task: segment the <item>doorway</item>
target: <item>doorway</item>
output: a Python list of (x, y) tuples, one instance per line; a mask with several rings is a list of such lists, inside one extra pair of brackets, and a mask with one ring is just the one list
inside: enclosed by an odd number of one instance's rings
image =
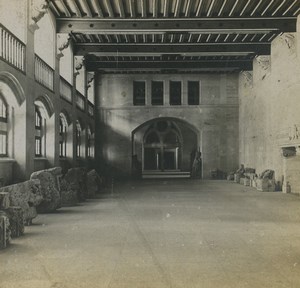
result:
[(181, 140), (180, 134), (176, 126), (170, 121), (163, 120), (155, 123), (149, 127), (145, 134), (143, 144), (143, 170), (158, 171), (172, 171), (180, 169), (180, 161), (182, 141)]
[(140, 175), (144, 178), (160, 178), (171, 175), (175, 177), (189, 177), (192, 165), (191, 153), (200, 147), (200, 133), (189, 123), (181, 119), (166, 117), (159, 117), (143, 123), (134, 130), (132, 132), (132, 175)]

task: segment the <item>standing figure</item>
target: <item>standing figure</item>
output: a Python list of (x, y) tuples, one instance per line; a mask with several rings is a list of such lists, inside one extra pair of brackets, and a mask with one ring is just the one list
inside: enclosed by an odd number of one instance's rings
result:
[(195, 157), (192, 165), (191, 178), (196, 179), (200, 179), (201, 177), (201, 169), (202, 165), (201, 152), (199, 151), (197, 151), (195, 155)]

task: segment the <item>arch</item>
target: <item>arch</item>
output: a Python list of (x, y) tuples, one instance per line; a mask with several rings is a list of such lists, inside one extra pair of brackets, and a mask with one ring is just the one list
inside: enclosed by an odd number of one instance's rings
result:
[(157, 133), (154, 129), (150, 129), (145, 133), (143, 142), (146, 143), (150, 143), (148, 144), (154, 143), (158, 143), (160, 142), (159, 135)]
[(38, 96), (34, 102), (36, 105), (40, 107), (41, 106), (44, 108), (47, 113), (49, 118), (54, 114), (54, 107), (52, 101), (48, 95), (47, 94), (43, 94), (45, 95)]
[[(169, 173), (169, 171), (184, 172), (190, 172), (191, 166), (191, 156), (194, 150), (198, 150), (201, 145), (201, 130), (195, 127), (195, 126), (184, 119), (173, 117), (156, 117), (141, 124), (132, 131), (132, 158), (138, 162), (142, 174), (155, 171), (155, 173)], [(133, 159), (132, 164), (133, 174), (136, 169)], [(148, 141), (148, 135), (152, 139), (157, 140), (155, 141)], [(159, 137), (151, 137), (152, 133)]]
[(1, 71), (0, 74), (0, 82), (3, 82), (9, 86), (13, 93), (19, 106), (21, 106), (26, 99), (24, 91), (21, 85), (16, 77), (10, 73), (6, 71)]
[(59, 115), (61, 117), (62, 117), (63, 120), (68, 127), (72, 122), (70, 117), (68, 113), (65, 109), (62, 109)]
[[(197, 127), (185, 120), (179, 118), (173, 117), (157, 117), (149, 120), (148, 120), (135, 128), (135, 129), (132, 130), (132, 135), (133, 135), (139, 130), (146, 126), (150, 125), (155, 122), (159, 120), (164, 121), (162, 120), (169, 121), (175, 121), (175, 123), (174, 123), (177, 127), (176, 122), (180, 122), (186, 125), (193, 131), (197, 134), (198, 138), (200, 135), (200, 131)], [(178, 127), (177, 128), (178, 130)]]
[(68, 122), (65, 115), (62, 113), (59, 114), (60, 125), (63, 125), (65, 128), (66, 130), (68, 126)]

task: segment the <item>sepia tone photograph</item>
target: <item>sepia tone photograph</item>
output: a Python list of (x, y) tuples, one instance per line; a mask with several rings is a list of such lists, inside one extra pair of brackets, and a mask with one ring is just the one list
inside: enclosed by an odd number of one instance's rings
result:
[(296, 288), (300, 287), (300, 63), (300, 0), (0, 0), (0, 288)]

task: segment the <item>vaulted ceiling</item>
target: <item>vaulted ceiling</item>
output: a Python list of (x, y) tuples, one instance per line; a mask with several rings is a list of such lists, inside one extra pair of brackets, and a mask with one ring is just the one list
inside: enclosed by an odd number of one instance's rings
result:
[(210, 72), (229, 72), (252, 69), (252, 60), (257, 55), (270, 55), (270, 43), (279, 33), (296, 31), (296, 19), (300, 11), (300, 0), (294, 0), (49, 0), (48, 2), (57, 22), (57, 33), (70, 33), (74, 44), (75, 54), (85, 56), (86, 65), (88, 70), (109, 73), (135, 73), (152, 72), (156, 73), (173, 72), (187, 73)]

